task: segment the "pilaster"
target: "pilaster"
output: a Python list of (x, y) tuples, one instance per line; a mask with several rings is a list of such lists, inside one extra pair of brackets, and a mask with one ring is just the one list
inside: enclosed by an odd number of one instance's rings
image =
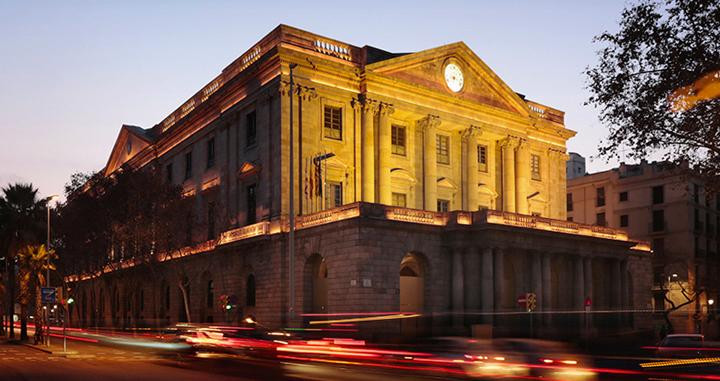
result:
[(379, 139), (378, 162), (378, 177), (379, 203), (386, 205), (391, 205), (392, 201), (391, 168), (390, 162), (391, 158), (391, 127), (389, 117), (394, 111), (394, 107), (390, 104), (382, 102), (379, 108)]
[(423, 194), (423, 209), (428, 210), (436, 211), (437, 207), (437, 170), (436, 147), (436, 129), (440, 124), (440, 120), (438, 116), (432, 115), (429, 115), (417, 121), (417, 126), (423, 133)]

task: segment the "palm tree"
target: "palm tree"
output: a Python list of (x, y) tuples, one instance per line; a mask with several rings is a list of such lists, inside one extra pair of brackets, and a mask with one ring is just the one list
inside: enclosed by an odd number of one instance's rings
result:
[(35, 330), (37, 333), (40, 329), (40, 318), (42, 315), (42, 306), (40, 289), (46, 282), (45, 273), (49, 270), (55, 270), (55, 266), (53, 262), (57, 257), (53, 250), (47, 250), (45, 245), (26, 245), (19, 251), (17, 259), (18, 260), (20, 293), (21, 316), (27, 321), (27, 307), (31, 299), (33, 289), (34, 290), (35, 302)]
[[(47, 199), (38, 199), (37, 190), (30, 184), (18, 184), (9, 185), (1, 189), (2, 193), (0, 197), (0, 249), (6, 261), (7, 281), (6, 289), (8, 294), (6, 310), (10, 322), (9, 329), (9, 337), (14, 339), (14, 326), (12, 322), (16, 290), (16, 256), (22, 246), (41, 242), (45, 233), (44, 214), (47, 203)], [(22, 320), (21, 339), (27, 339), (26, 320)]]

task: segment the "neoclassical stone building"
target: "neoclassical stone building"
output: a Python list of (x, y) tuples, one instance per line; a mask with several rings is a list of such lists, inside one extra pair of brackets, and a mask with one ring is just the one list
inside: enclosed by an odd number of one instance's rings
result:
[[(651, 300), (649, 250), (619, 230), (566, 222), (565, 144), (575, 133), (564, 126), (564, 113), (530, 100), (512, 90), (462, 42), (408, 54), (393, 53), (369, 46), (359, 47), (281, 25), (223, 70), (221, 74), (156, 126), (148, 129), (124, 125), (103, 173), (110, 175), (123, 165), (140, 168), (153, 164), (162, 168), (167, 181), (182, 185), (185, 197), (193, 198), (196, 209), (185, 233), (193, 244), (179, 252), (160, 258), (163, 266), (149, 277), (145, 269), (129, 265), (100, 277), (72, 276), (79, 298), (75, 321), (82, 325), (116, 325), (170, 323), (188, 319), (177, 285), (178, 277), (188, 279), (191, 321), (236, 321), (241, 314), (252, 313), (269, 326), (296, 325), (323, 313), (358, 316), (368, 312), (414, 311), (424, 315), (412, 326), (466, 326), (481, 322), (494, 324), (500, 331), (515, 320), (526, 318), (516, 304), (517, 296), (531, 291), (538, 295), (538, 310), (564, 312), (535, 319), (548, 331), (563, 326), (568, 333), (581, 325), (578, 313), (588, 297), (598, 309), (645, 309)], [(293, 257), (289, 257), (290, 197), (297, 215)], [(215, 301), (221, 295), (234, 296), (239, 305), (228, 314)], [(612, 328), (640, 328), (641, 322), (619, 316)], [(290, 165), (290, 136), (294, 163)]]

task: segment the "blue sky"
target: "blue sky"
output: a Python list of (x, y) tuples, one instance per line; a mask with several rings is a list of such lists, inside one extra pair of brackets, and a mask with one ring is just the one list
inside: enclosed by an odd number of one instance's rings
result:
[[(529, 98), (566, 112), (566, 126), (579, 134), (569, 142), (568, 149), (589, 156), (595, 155), (598, 142), (607, 133), (597, 120), (597, 111), (582, 105), (587, 97), (583, 69), (596, 60), (592, 37), (605, 30), (615, 30), (625, 1), (372, 1), (196, 1), (0, 1), (0, 186), (12, 181), (32, 182), (45, 195), (61, 193), (72, 172), (98, 170), (104, 166), (122, 123), (150, 127), (160, 121), (280, 22), (359, 46), (370, 45), (396, 52), (419, 51), (461, 39), (511, 87)], [(589, 161), (589, 171), (597, 171), (613, 165), (601, 159)]]

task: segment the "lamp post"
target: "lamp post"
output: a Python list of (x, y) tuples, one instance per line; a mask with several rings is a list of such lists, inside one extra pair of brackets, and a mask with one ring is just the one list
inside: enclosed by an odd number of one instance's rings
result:
[[(50, 257), (49, 253), (50, 247), (50, 239), (51, 235), (50, 230), (50, 202), (54, 199), (59, 197), (59, 195), (55, 194), (47, 197), (46, 211), (47, 209), (47, 224), (46, 247), (47, 258), (46, 279), (46, 287), (50, 288)], [(46, 333), (46, 341), (48, 348), (50, 345), (50, 337), (49, 332), (50, 328), (49, 321), (49, 313), (47, 309), (44, 309), (45, 313), (46, 325), (47, 330)]]

